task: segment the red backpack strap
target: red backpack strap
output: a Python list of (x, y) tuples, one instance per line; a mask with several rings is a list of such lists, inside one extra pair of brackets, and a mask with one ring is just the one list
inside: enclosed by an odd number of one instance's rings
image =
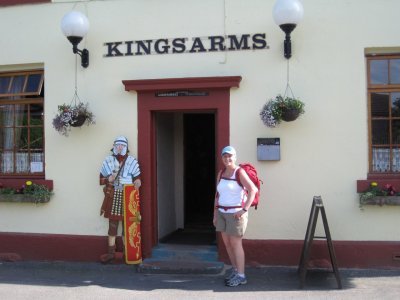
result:
[[(235, 180), (243, 189), (243, 186), (241, 182), (240, 181), (240, 173), (242, 169), (240, 166), (236, 171), (235, 175), (235, 179), (224, 178), (224, 179), (229, 180)], [(217, 204), (216, 208), (221, 208), (226, 211), (231, 208), (242, 208), (244, 203), (242, 198), (242, 205), (240, 206), (221, 206)], [(218, 176), (218, 183), (221, 179), (222, 177), (222, 173), (226, 170), (224, 169), (223, 169), (219, 171)], [(215, 195), (219, 196), (217, 191), (217, 194)]]
[(225, 169), (221, 169), (218, 173), (217, 178), (217, 182), (219, 182), (221, 180), (222, 174), (223, 173)]
[(235, 176), (237, 183), (243, 188), (244, 188), (242, 182), (241, 184), (240, 176), (240, 172), (242, 172), (242, 169), (244, 171), (242, 167), (238, 166), (240, 167), (236, 170)]
[[(224, 169), (222, 169), (218, 172), (217, 177), (217, 185), (220, 181), (222, 176), (222, 174), (224, 171)], [(218, 191), (216, 191), (215, 197), (219, 197)]]

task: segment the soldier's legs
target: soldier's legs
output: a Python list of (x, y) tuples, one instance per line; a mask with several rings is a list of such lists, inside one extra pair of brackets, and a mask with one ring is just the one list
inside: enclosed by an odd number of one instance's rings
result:
[(108, 263), (114, 260), (115, 256), (116, 240), (116, 239), (118, 228), (119, 221), (115, 220), (109, 220), (108, 240), (108, 253), (105, 255), (101, 257), (102, 264), (103, 263)]

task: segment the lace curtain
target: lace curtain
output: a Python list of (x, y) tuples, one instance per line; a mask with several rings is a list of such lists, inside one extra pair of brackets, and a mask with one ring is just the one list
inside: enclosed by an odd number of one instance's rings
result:
[[(29, 160), (29, 153), (20, 152), (16, 152), (16, 173), (28, 173), (30, 170), (30, 163), (33, 162), (43, 162), (43, 153), (31, 153), (30, 158), (31, 156), (31, 160)], [(13, 152), (9, 151), (8, 151), (2, 154), (2, 167), (1, 169), (2, 173), (14, 173), (14, 157)]]
[(390, 170), (390, 149), (388, 148), (374, 148), (372, 149), (373, 163), (373, 171), (376, 172), (390, 172), (388, 171), (396, 172), (400, 172), (400, 149), (392, 149), (392, 170)]

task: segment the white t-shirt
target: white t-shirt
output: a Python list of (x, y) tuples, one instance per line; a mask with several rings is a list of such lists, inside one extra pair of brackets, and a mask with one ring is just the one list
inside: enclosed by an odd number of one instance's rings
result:
[(218, 204), (219, 206), (228, 207), (233, 207), (237, 206), (237, 208), (219, 208), (220, 211), (226, 213), (233, 213), (238, 211), (242, 209), (242, 205), (245, 200), (244, 197), (245, 195), (244, 190), (239, 184), (236, 179), (236, 173), (239, 168), (236, 168), (233, 174), (230, 178), (221, 177), (219, 182), (217, 186), (217, 190), (219, 195)]

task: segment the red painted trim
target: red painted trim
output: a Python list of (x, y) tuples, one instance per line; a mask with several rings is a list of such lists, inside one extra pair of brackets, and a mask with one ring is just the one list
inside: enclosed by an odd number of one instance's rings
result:
[(125, 91), (131, 91), (133, 90), (139, 92), (145, 91), (149, 91), (179, 89), (188, 89), (186, 88), (194, 89), (198, 88), (202, 89), (217, 88), (223, 88), (238, 87), (241, 80), (241, 76), (225, 76), (223, 77), (204, 77), (182, 78), (153, 79), (139, 80), (124, 80), (122, 81), (125, 86)]
[(34, 4), (45, 3), (49, 3), (52, 1), (50, 0), (0, 0), (0, 6), (8, 6), (17, 5)]
[[(336, 255), (337, 265), (342, 268), (400, 268), (400, 260), (397, 259), (400, 257), (400, 241), (333, 241), (334, 250)], [(265, 265), (273, 265), (298, 266), (304, 241), (294, 240), (243, 240), (243, 244), (246, 256), (246, 265), (252, 266)], [(330, 259), (329, 252), (326, 241), (314, 241), (311, 249), (309, 263), (311, 266), (322, 267), (330, 266)], [(229, 261), (225, 251), (220, 257), (225, 262)]]
[[(158, 244), (157, 202), (156, 161), (156, 157), (155, 120), (154, 113), (162, 111), (191, 111), (214, 112), (216, 116), (216, 157), (222, 147), (229, 144), (229, 107), (230, 87), (234, 86), (238, 87), (241, 80), (240, 76), (224, 77), (180, 78), (160, 79), (138, 80), (124, 80), (123, 82), (127, 91), (136, 90), (138, 93), (138, 158), (141, 166), (142, 174), (141, 200), (142, 206), (142, 247), (143, 257), (150, 257), (152, 248)], [(207, 91), (209, 96), (156, 97), (154, 92), (160, 90), (191, 89), (195, 90), (200, 88)], [(216, 169), (222, 168), (222, 164), (218, 158), (219, 165)]]
[[(57, 260), (66, 261), (87, 261), (98, 262), (100, 255), (107, 253), (107, 236), (38, 234), (26, 233), (0, 233), (0, 259), (10, 257), (19, 258), (26, 261), (35, 260), (53, 261)], [(338, 267), (343, 268), (368, 268), (391, 269), (400, 269), (400, 241), (332, 241), (336, 255)], [(247, 266), (258, 266), (262, 265), (273, 266), (298, 266), (303, 245), (303, 241), (297, 240), (250, 240), (244, 239), (243, 243), (245, 251)], [(323, 241), (313, 241), (310, 261), (313, 266), (328, 265), (324, 262), (330, 262), (327, 244)], [(222, 251), (220, 257), (223, 261), (228, 262), (226, 252)], [(119, 237), (117, 243), (118, 252), (122, 250), (122, 243)]]
[(41, 260), (52, 261), (56, 260), (69, 261), (98, 261), (101, 254), (107, 253), (107, 237), (93, 236), (70, 235), (50, 234), (15, 233), (0, 233), (0, 257), (5, 253), (17, 254), (23, 260)]

